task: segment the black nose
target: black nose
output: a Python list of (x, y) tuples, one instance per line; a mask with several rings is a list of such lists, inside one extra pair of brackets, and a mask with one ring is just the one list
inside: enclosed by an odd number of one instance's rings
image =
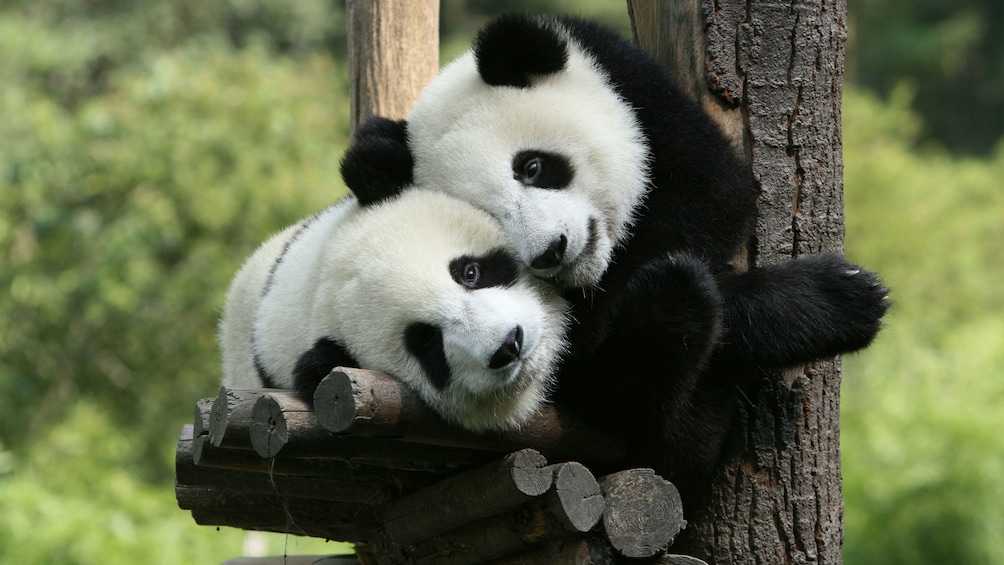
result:
[(533, 269), (548, 269), (558, 266), (562, 261), (567, 245), (567, 239), (563, 234), (557, 239), (553, 240), (545, 252), (533, 260), (530, 265)]
[(495, 352), (489, 362), (489, 369), (498, 369), (506, 366), (513, 362), (518, 357), (523, 345), (523, 331), (520, 326), (516, 326), (506, 337), (499, 349)]

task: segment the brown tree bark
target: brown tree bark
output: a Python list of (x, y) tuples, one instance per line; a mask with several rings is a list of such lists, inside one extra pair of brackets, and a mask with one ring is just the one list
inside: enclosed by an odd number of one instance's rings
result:
[[(741, 263), (768, 265), (807, 253), (842, 250), (843, 218), (840, 110), (846, 28), (846, 0), (776, 3), (735, 0), (679, 0), (672, 2), (628, 1), (638, 40), (668, 67), (686, 89), (699, 98), (750, 161), (761, 186), (757, 232)], [(688, 526), (674, 550), (694, 555), (712, 563), (840, 563), (843, 519), (839, 442), (839, 359), (791, 371), (766, 383), (756, 397), (745, 404), (733, 451), (716, 481), (711, 504), (689, 517)]]
[(360, 122), (373, 114), (400, 120), (407, 115), (422, 89), (438, 71), (439, 0), (346, 0), (346, 12), (348, 28), (351, 127), (354, 132)]

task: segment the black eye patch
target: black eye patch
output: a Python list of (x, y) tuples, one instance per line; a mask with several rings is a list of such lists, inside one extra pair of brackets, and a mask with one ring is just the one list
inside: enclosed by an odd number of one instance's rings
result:
[(405, 330), (404, 340), (407, 350), (417, 359), (430, 382), (437, 390), (441, 390), (447, 386), (451, 379), (451, 370), (446, 358), (441, 330), (433, 325), (418, 322), (410, 324)]
[(519, 273), (516, 260), (500, 248), (480, 257), (463, 256), (450, 261), (449, 270), (454, 281), (466, 288), (473, 290), (490, 287), (509, 286), (515, 282)]
[(574, 176), (570, 161), (565, 157), (558, 154), (535, 150), (528, 150), (517, 153), (513, 158), (512, 167), (514, 178), (526, 186), (531, 187), (550, 189), (560, 189), (569, 186)]

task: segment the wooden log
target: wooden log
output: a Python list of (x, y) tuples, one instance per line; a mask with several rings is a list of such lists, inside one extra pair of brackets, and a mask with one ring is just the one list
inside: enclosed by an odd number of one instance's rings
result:
[(574, 538), (549, 543), (545, 543), (538, 547), (514, 555), (491, 561), (489, 565), (538, 565), (542, 564), (555, 565), (612, 565), (616, 563), (615, 552), (608, 542), (600, 536), (588, 535), (584, 537)]
[(176, 490), (179, 503), (189, 507), (196, 522), (201, 525), (230, 526), (245, 529), (288, 533), (341, 541), (365, 541), (377, 535), (379, 524), (375, 507), (366, 505), (348, 505), (304, 499), (285, 499), (280, 497), (201, 487), (177, 486)]
[(287, 498), (304, 498), (348, 503), (383, 504), (400, 495), (403, 490), (402, 482), (391, 475), (357, 474), (341, 472), (324, 477), (278, 475), (273, 473), (244, 471), (205, 466), (197, 466), (194, 461), (192, 450), (193, 439), (189, 435), (186, 439), (184, 429), (177, 445), (175, 464), (175, 478), (177, 486), (211, 487), (224, 490), (263, 494), (277, 495)]
[(346, 0), (346, 15), (348, 30), (351, 123), (353, 131), (362, 120), (373, 114), (399, 119), (407, 115), (422, 89), (438, 71), (439, 0)]
[(679, 492), (673, 484), (657, 475), (650, 469), (637, 468), (614, 473), (603, 477), (600, 482), (605, 501), (605, 509), (603, 513), (603, 528), (609, 541), (618, 552), (627, 557), (640, 558), (652, 557), (667, 549), (677, 535), (686, 526)]
[(208, 431), (213, 447), (235, 447), (251, 449), (250, 428), (252, 411), (257, 399), (266, 394), (290, 394), (290, 392), (277, 389), (234, 389), (221, 387), (218, 395), (215, 399), (210, 414)]
[(710, 565), (705, 561), (692, 556), (675, 554), (668, 554), (661, 557), (652, 564), (655, 565)]
[(400, 544), (410, 544), (441, 534), (478, 519), (508, 511), (547, 491), (553, 483), (552, 470), (546, 468), (546, 459), (539, 453), (529, 448), (511, 454), (496, 462), (445, 479), (395, 500), (384, 512), (384, 527), (389, 539)]
[(537, 416), (516, 430), (505, 432), (472, 433), (449, 424), (424, 405), (414, 392), (395, 379), (377, 372), (339, 367), (322, 380), (315, 392), (314, 405), (320, 425), (331, 432), (380, 437), (392, 437), (415, 443), (476, 449), (507, 453), (526, 447), (533, 448), (552, 460), (577, 460), (600, 466), (616, 464), (625, 457), (623, 442), (610, 434), (591, 429), (551, 406), (544, 407)]
[(252, 446), (259, 455), (265, 458), (275, 457), (283, 448), (292, 443), (292, 448), (287, 451), (300, 450), (318, 450), (317, 445), (331, 439), (331, 434), (320, 427), (310, 406), (295, 394), (290, 392), (283, 393), (266, 393), (256, 399), (252, 409), (249, 429)]
[[(564, 463), (550, 467), (554, 473), (554, 484), (547, 493), (512, 511), (488, 517), (468, 524), (439, 536), (401, 548), (411, 564), (440, 564), (479, 563), (518, 554), (543, 542), (559, 540), (582, 535), (600, 520), (603, 508), (599, 485), (586, 468), (578, 463)], [(592, 495), (583, 496), (590, 481), (596, 490)]]
[(311, 556), (300, 555), (296, 556), (243, 557), (229, 559), (220, 565), (361, 565), (360, 560), (354, 555), (313, 555)]
[[(307, 480), (311, 479), (353, 481), (383, 484), (397, 493), (409, 492), (429, 485), (442, 479), (443, 473), (392, 468), (380, 465), (367, 465), (332, 459), (282, 458), (264, 459), (252, 450), (219, 448), (212, 447), (205, 435), (192, 439), (192, 425), (184, 426), (180, 435), (176, 453), (176, 476), (188, 477), (188, 470), (179, 466), (179, 460), (186, 464), (188, 458), (198, 469), (190, 472), (201, 473), (214, 469), (229, 472), (263, 474), (273, 478), (280, 477), (293, 477)], [(190, 481), (178, 481), (183, 484)]]
[(260, 457), (292, 457), (340, 459), (352, 462), (409, 470), (452, 473), (491, 462), (498, 454), (483, 450), (442, 446), (430, 446), (392, 439), (357, 437), (333, 434), (319, 426), (315, 412), (301, 399), (294, 394), (277, 394), (267, 393), (258, 398), (253, 409), (250, 430), (251, 443)]
[(562, 525), (566, 531), (588, 532), (596, 525), (604, 513), (605, 502), (600, 485), (591, 472), (583, 464), (576, 462), (567, 462), (554, 466), (554, 491), (564, 512), (555, 514), (569, 521)]
[(208, 433), (209, 416), (213, 403), (215, 399), (209, 398), (199, 399), (195, 405), (192, 435), (197, 436), (204, 435)]

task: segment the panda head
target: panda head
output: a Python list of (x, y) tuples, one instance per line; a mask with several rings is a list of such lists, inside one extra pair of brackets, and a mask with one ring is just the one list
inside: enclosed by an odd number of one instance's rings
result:
[(408, 120), (407, 137), (413, 154), (415, 179), (475, 203), (500, 220), (523, 262), (538, 276), (553, 277), (562, 287), (595, 285), (607, 268), (614, 248), (627, 238), (635, 209), (648, 189), (647, 144), (635, 114), (588, 51), (576, 43), (557, 20), (515, 14), (495, 20), (480, 32), (472, 50), (444, 68), (423, 92)]
[(498, 222), (481, 210), (444, 194), (411, 187), (399, 196), (361, 210), (357, 216), (339, 229), (326, 254), (328, 271), (317, 294), (326, 302), (313, 311), (334, 313), (335, 325), (330, 330), (361, 366), (391, 373), (418, 392), (425, 402), (447, 419), (472, 430), (512, 428), (523, 422), (544, 402), (564, 346), (566, 305), (553, 288), (525, 272), (510, 248)]

